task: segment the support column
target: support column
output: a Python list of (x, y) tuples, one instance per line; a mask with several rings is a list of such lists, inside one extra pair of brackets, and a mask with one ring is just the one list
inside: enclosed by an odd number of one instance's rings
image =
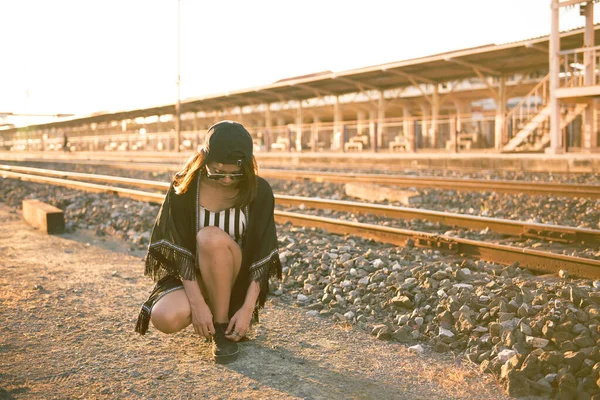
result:
[(457, 117), (453, 115), (450, 118), (450, 138), (452, 145), (450, 149), (449, 149), (452, 153), (456, 153), (458, 146), (457, 122)]
[[(285, 120), (283, 117), (279, 116), (278, 118), (277, 116), (277, 126), (279, 127), (279, 131), (278, 131), (276, 140), (281, 136), (282, 138), (287, 140), (286, 149), (286, 151), (290, 151), (291, 145), (293, 144), (291, 138), (290, 132), (288, 126), (286, 125)], [(283, 131), (280, 130), (283, 129)]]
[(437, 147), (438, 143), (438, 122), (440, 106), (439, 91), (439, 86), (437, 83), (433, 85), (432, 101), (431, 110), (431, 134), (430, 136), (431, 144), (433, 148)]
[(383, 124), (385, 119), (385, 102), (384, 95), (383, 91), (379, 91), (379, 95), (377, 113), (377, 135), (376, 142), (374, 147), (374, 151), (378, 151), (382, 148), (383, 142), (383, 138), (384, 128)]
[(296, 132), (295, 147), (296, 151), (300, 152), (302, 149), (302, 124), (303, 118), (302, 111), (302, 101), (300, 100), (298, 104), (297, 114), (296, 119)]
[(343, 150), (344, 146), (343, 139), (343, 118), (339, 101), (339, 96), (336, 96), (334, 107), (334, 125), (332, 143), (332, 150)]
[(456, 99), (453, 99), (453, 104), (456, 110), (456, 118), (457, 116), (456, 124), (456, 128), (457, 132), (461, 132), (462, 130), (462, 115), (464, 108), (464, 102), (460, 100)]
[(270, 104), (266, 104), (265, 117), (265, 130), (264, 141), (265, 149), (267, 152), (271, 150), (272, 136), (272, 121), (270, 108)]
[(550, 75), (549, 80), (550, 102), (550, 139), (551, 137), (550, 147), (547, 151), (552, 154), (560, 154), (564, 153), (564, 148), (560, 126), (560, 105), (557, 96), (557, 91), (559, 87), (559, 79), (560, 65), (559, 54), (560, 48), (559, 25), (559, 0), (552, 0), (551, 5), (551, 30), (549, 44), (549, 65)]
[(175, 150), (176, 152), (180, 152), (182, 150), (180, 149), (181, 143), (181, 124), (182, 126), (181, 118), (181, 114), (180, 103), (179, 98), (176, 104), (176, 108), (174, 117), (175, 123), (175, 144), (174, 142)]
[(41, 141), (41, 151), (44, 152), (46, 151), (46, 142), (48, 137), (47, 130), (43, 130), (42, 132)]
[(430, 139), (429, 131), (428, 127), (429, 123), (428, 119), (429, 115), (429, 106), (425, 103), (421, 103), (420, 106), (422, 114), (421, 123), (421, 135), (422, 143), (423, 147), (429, 147), (431, 142)]
[[(595, 123), (595, 100), (591, 100), (584, 112), (584, 123), (581, 143), (582, 151), (588, 152), (597, 147), (597, 134), (594, 128)], [(584, 35), (584, 47), (590, 49), (595, 46), (594, 29), (594, 2), (588, 2), (585, 7), (585, 15), (586, 23)], [(590, 86), (595, 84), (594, 73), (596, 67), (595, 62), (594, 52), (589, 51), (585, 53), (584, 63), (585, 67), (585, 85)]]
[(496, 100), (495, 132), (494, 134), (495, 138), (495, 144), (494, 146), (496, 151), (500, 151), (504, 145), (503, 141), (506, 135), (505, 133), (506, 125), (505, 121), (506, 117), (506, 105), (507, 101), (506, 96), (506, 79), (505, 75), (501, 75), (499, 82), (499, 88), (498, 97)]
[(407, 151), (415, 152), (416, 148), (415, 133), (414, 126), (414, 122), (410, 113), (410, 111), (407, 107), (403, 107), (403, 133), (404, 139), (407, 143)]
[(377, 135), (377, 131), (376, 114), (374, 110), (370, 110), (369, 113), (369, 140), (371, 144), (372, 148), (374, 152), (378, 151), (378, 144), (376, 139)]
[(318, 115), (313, 115), (313, 123), (311, 129), (311, 140), (312, 144), (311, 149), (314, 153), (315, 152), (319, 150), (318, 145), (318, 128), (320, 120)]
[(365, 116), (365, 112), (361, 110), (362, 111), (357, 111), (357, 134), (360, 135), (364, 134), (363, 129), (364, 131), (364, 121), (366, 117)]
[(162, 134), (161, 136), (161, 131), (162, 129), (161, 124), (160, 115), (157, 115), (156, 128), (157, 136), (157, 143), (156, 141), (157, 150), (161, 150), (161, 151), (166, 149), (166, 143), (164, 143), (164, 139)]

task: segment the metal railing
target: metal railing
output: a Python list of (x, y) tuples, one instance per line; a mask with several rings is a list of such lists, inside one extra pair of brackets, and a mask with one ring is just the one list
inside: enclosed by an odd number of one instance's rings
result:
[(506, 131), (505, 138), (508, 139), (512, 137), (530, 121), (548, 102), (550, 96), (549, 87), (549, 81), (550, 75), (548, 74), (525, 96), (522, 99), (515, 107), (508, 111), (506, 118)]
[(590, 86), (600, 84), (600, 74), (598, 73), (597, 66), (600, 65), (600, 45), (595, 47), (566, 50), (559, 53), (561, 57), (561, 71), (559, 75), (560, 80), (559, 84), (561, 88)]
[[(474, 148), (493, 148), (493, 137), (495, 133), (494, 112), (482, 112), (469, 114), (439, 116), (435, 118), (428, 116), (417, 116), (402, 118), (390, 118), (378, 120), (359, 120), (278, 125), (269, 127), (247, 127), (253, 138), (256, 152), (273, 151), (297, 152), (324, 151), (352, 151), (359, 147), (361, 151), (411, 151), (415, 149), (445, 149), (449, 141), (461, 135), (472, 135)], [(68, 133), (68, 151), (175, 151), (176, 135), (175, 130), (151, 132), (141, 127), (132, 131), (124, 132), (118, 126), (102, 131), (74, 132)], [(17, 133), (11, 138), (4, 138), (0, 145), (2, 150), (23, 151), (63, 151), (64, 135), (61, 131), (49, 134)], [(204, 143), (206, 130), (183, 130), (181, 134), (181, 150), (195, 150)], [(348, 146), (347, 143), (359, 143), (363, 146)]]

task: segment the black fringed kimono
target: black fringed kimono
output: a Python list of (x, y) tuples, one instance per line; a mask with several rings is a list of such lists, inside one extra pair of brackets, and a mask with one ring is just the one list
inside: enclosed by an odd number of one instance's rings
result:
[[(172, 184), (161, 207), (153, 229), (146, 259), (145, 275), (152, 277), (155, 282), (165, 281), (178, 282), (179, 279), (188, 280), (195, 280), (200, 271), (197, 262), (196, 234), (200, 229), (199, 200), (200, 174), (196, 175), (185, 193), (177, 195)], [(269, 287), (269, 277), (274, 276), (281, 279), (281, 264), (279, 259), (277, 238), (274, 219), (274, 198), (271, 187), (265, 179), (258, 177), (258, 189), (256, 198), (242, 210), (246, 214), (247, 226), (242, 243), (242, 261), (239, 274), (232, 290), (229, 312), (230, 319), (243, 305), (250, 281), (260, 282), (260, 293), (253, 317), (258, 320), (258, 310), (264, 306)], [(148, 330), (151, 309), (154, 301), (152, 294), (142, 307), (136, 326), (136, 332), (143, 334)]]

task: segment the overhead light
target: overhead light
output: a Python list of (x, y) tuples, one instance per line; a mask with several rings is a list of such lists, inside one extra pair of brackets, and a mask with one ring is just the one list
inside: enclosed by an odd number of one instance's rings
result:
[(580, 70), (585, 70), (585, 65), (580, 63), (571, 63), (568, 65), (572, 68)]

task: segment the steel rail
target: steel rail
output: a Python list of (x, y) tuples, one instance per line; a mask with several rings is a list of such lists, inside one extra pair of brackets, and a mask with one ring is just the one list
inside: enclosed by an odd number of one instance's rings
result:
[[(441, 177), (419, 177), (394, 174), (377, 174), (330, 172), (299, 170), (288, 170), (261, 168), (260, 173), (261, 177), (286, 180), (309, 180), (317, 182), (327, 182), (343, 184), (348, 182), (374, 184), (392, 186), (414, 187), (461, 191), (489, 191), (503, 193), (590, 198), (600, 199), (600, 185), (515, 181), (517, 180), (501, 180), (465, 179)], [(100, 165), (118, 168), (172, 172), (181, 168), (181, 164), (125, 162), (121, 161), (107, 161), (100, 163), (82, 161), (94, 165)], [(67, 163), (74, 163), (72, 160)]]
[(465, 255), (474, 256), (486, 261), (509, 265), (517, 261), (520, 266), (542, 272), (551, 272), (556, 273), (560, 270), (566, 270), (573, 275), (592, 279), (600, 277), (600, 260), (595, 260), (515, 247), (427, 233), (326, 218), (278, 211), (275, 216), (277, 223), (284, 223), (289, 222), (295, 225), (307, 226), (321, 228), (329, 232), (347, 235), (354, 235), (373, 240), (400, 246), (406, 245), (410, 239), (418, 247), (427, 247), (454, 252), (458, 255)]
[[(4, 161), (9, 161), (29, 163), (48, 164), (65, 164), (99, 166), (133, 170), (150, 171), (173, 172), (180, 170), (184, 163), (175, 164), (177, 163), (151, 162), (129, 161), (121, 159), (116, 161), (106, 160), (101, 161), (82, 159), (75, 160), (61, 159), (17, 159), (15, 160), (1, 160)], [(8, 167), (17, 167), (17, 165), (2, 165)]]
[[(446, 225), (479, 230), (488, 228), (492, 231), (500, 234), (533, 238), (570, 243), (568, 242), (600, 243), (600, 230), (557, 225), (553, 225), (467, 215), (412, 208), (344, 201), (281, 195), (275, 194), (276, 204), (284, 206), (297, 206), (304, 205), (311, 208), (322, 209), (328, 209), (337, 211), (377, 215), (388, 218), (403, 219), (424, 219), (434, 222), (438, 222)], [(165, 182), (117, 177), (113, 176), (49, 170), (27, 167), (4, 165), (0, 165), (0, 170), (4, 170), (54, 176), (60, 178), (67, 178), (115, 184), (125, 184), (140, 187), (159, 190), (165, 190), (169, 188), (169, 183)]]
[(105, 193), (114, 194), (120, 197), (147, 202), (161, 204), (164, 199), (165, 195), (157, 193), (152, 193), (136, 190), (111, 186), (100, 185), (91, 183), (69, 180), (64, 179), (19, 173), (10, 171), (0, 171), (0, 177), (4, 178), (8, 178), (37, 183), (48, 183), (59, 186), (96, 193)]
[(277, 205), (298, 206), (303, 205), (307, 207), (319, 209), (328, 209), (337, 211), (376, 215), (389, 218), (400, 219), (422, 219), (446, 225), (478, 230), (488, 228), (496, 233), (513, 236), (518, 236), (562, 242), (577, 242), (596, 243), (600, 242), (600, 230), (557, 225), (548, 225), (537, 223), (485, 217), (412, 208), (334, 200), (301, 197), (282, 195), (275, 195)]
[[(508, 265), (518, 261), (520, 266), (543, 272), (557, 272), (561, 269), (567, 269), (572, 275), (595, 279), (600, 276), (600, 260), (594, 260), (514, 247), (445, 236), (434, 234), (354, 222), (333, 219), (280, 211), (275, 210), (275, 220), (280, 223), (290, 222), (297, 225), (318, 227), (333, 233), (357, 235), (366, 238), (396, 245), (406, 245), (410, 239), (416, 246), (423, 247), (436, 248), (453, 252), (459, 255), (468, 255), (478, 257), (483, 260)], [(165, 194), (151, 193), (128, 189), (49, 177), (24, 174), (10, 171), (0, 171), (0, 177), (42, 183), (49, 183), (66, 187), (93, 192), (104, 192), (145, 202), (162, 203)]]
[(260, 169), (260, 175), (269, 178), (295, 180), (310, 180), (318, 182), (347, 183), (362, 183), (411, 187), (432, 188), (461, 191), (490, 191), (506, 193), (521, 193), (539, 195), (574, 197), (600, 198), (600, 185), (567, 184), (498, 180), (461, 179), (441, 177), (417, 177), (396, 175), (345, 173), (320, 172), (314, 171)]
[(128, 178), (107, 175), (80, 173), (76, 172), (52, 170), (10, 165), (0, 165), (0, 171), (10, 171), (20, 173), (28, 173), (43, 176), (51, 176), (59, 178), (69, 178), (77, 180), (83, 180), (95, 182), (104, 182), (116, 184), (121, 184), (160, 190), (165, 190), (169, 188), (170, 184), (166, 182)]

